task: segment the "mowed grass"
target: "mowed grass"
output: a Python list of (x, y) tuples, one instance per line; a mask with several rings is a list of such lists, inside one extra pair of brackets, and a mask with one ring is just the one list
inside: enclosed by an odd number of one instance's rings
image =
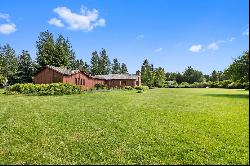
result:
[(123, 91), (101, 92), (76, 95), (54, 96), (42, 96), (8, 95), (0, 94), (0, 164), (249, 164), (249, 92), (242, 90), (214, 89), (153, 89), (143, 93), (136, 93), (136, 91)]

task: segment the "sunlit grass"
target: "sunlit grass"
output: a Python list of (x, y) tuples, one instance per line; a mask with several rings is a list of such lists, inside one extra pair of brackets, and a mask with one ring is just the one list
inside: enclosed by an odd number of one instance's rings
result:
[(42, 96), (8, 95), (0, 94), (0, 164), (249, 164), (249, 100), (248, 91), (240, 90), (216, 89), (153, 89), (143, 93), (136, 93), (136, 91), (122, 91), (100, 92), (76, 95), (54, 96)]

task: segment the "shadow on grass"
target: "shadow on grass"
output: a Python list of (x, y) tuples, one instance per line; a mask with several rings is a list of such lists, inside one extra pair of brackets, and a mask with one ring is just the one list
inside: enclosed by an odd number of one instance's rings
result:
[(235, 98), (249, 98), (249, 94), (206, 94), (205, 96), (220, 97)]

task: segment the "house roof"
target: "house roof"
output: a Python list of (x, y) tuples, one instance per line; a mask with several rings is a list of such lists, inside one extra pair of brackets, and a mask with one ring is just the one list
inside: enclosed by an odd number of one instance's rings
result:
[(47, 65), (46, 66), (46, 67), (54, 70), (64, 75), (70, 75), (74, 74), (78, 72), (80, 72), (80, 70), (74, 70), (68, 69), (65, 67), (58, 67)]
[(111, 74), (107, 75), (96, 75), (92, 77), (95, 78), (109, 80), (113, 80), (118, 79), (116, 80), (129, 79), (137, 79), (137, 75), (133, 74)]
[[(84, 74), (90, 78), (98, 79), (113, 80), (121, 80), (130, 79), (134, 80), (137, 79), (138, 76), (135, 74), (116, 74), (102, 75), (98, 75), (92, 76), (84, 72), (85, 71), (75, 70), (68, 69), (65, 67), (57, 67), (49, 65), (46, 65), (45, 68), (48, 68), (53, 70), (61, 74), (70, 76), (71, 75), (75, 74), (79, 72), (83, 72)], [(42, 71), (44, 69), (43, 67)]]

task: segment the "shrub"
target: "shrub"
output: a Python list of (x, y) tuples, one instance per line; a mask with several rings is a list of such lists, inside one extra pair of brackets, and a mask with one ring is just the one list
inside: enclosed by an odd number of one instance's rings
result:
[(124, 89), (127, 90), (133, 90), (134, 88), (130, 86), (125, 86)]
[(174, 81), (167, 81), (164, 85), (165, 88), (178, 88), (178, 83)]
[(138, 90), (137, 93), (143, 93), (143, 90)]
[(106, 86), (102, 84), (98, 84), (100, 83), (96, 84), (95, 85), (95, 89), (98, 90), (102, 89), (106, 89)]
[(190, 84), (186, 82), (183, 82), (177, 86), (180, 88), (190, 88)]
[(244, 83), (243, 84), (245, 90), (249, 90), (249, 82), (246, 82)]
[(140, 90), (144, 91), (149, 90), (149, 87), (147, 86), (136, 86), (135, 88), (136, 90)]
[(234, 82), (230, 83), (227, 87), (227, 88), (232, 89), (245, 89), (245, 85), (246, 84), (237, 82)]
[(27, 94), (46, 95), (55, 95), (72, 94), (76, 94), (81, 92), (81, 91), (80, 87), (72, 84), (59, 83), (45, 84), (35, 84), (29, 83), (27, 84), (16, 84), (11, 86), (6, 89), (6, 94), (17, 93), (23, 94)]

